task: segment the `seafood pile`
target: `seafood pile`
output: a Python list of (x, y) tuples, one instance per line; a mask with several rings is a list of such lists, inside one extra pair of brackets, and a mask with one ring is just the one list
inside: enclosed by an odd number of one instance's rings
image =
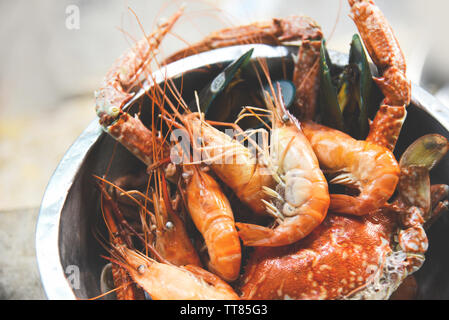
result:
[[(387, 299), (404, 283), (414, 282), (411, 275), (423, 265), (428, 245), (426, 230), (448, 207), (449, 186), (431, 185), (429, 173), (449, 150), (448, 139), (436, 134), (423, 136), (413, 143), (398, 160), (393, 153), (410, 103), (411, 85), (406, 76), (405, 59), (391, 28), (382, 13), (372, 0), (349, 0), (351, 16), (361, 34), (353, 37), (348, 66), (342, 67), (332, 64), (320, 27), (309, 17), (295, 16), (226, 29), (211, 34), (201, 41), (164, 59), (160, 64), (156, 58), (158, 47), (182, 14), (182, 9), (134, 46), (117, 61), (106, 76), (103, 87), (96, 93), (96, 111), (103, 129), (145, 164), (146, 170), (111, 181), (105, 175), (94, 179), (100, 193), (101, 216), (106, 226), (107, 236), (99, 239), (107, 251), (108, 269), (113, 280), (105, 292), (115, 292), (117, 299), (307, 299)], [(162, 66), (197, 53), (234, 45), (259, 43), (276, 46), (299, 41), (293, 73), (283, 79), (272, 79), (266, 60), (251, 59), (251, 50), (230, 64), (208, 86), (196, 88), (193, 101), (186, 103), (182, 88), (169, 78), (159, 84), (153, 77), (152, 65)], [(149, 103), (138, 107), (149, 109), (151, 119), (143, 123), (139, 112), (132, 116), (125, 107), (142, 85), (142, 79), (152, 84), (146, 91)], [(259, 85), (250, 88), (244, 74), (253, 69)], [(364, 47), (377, 68), (378, 75), (372, 74)]]

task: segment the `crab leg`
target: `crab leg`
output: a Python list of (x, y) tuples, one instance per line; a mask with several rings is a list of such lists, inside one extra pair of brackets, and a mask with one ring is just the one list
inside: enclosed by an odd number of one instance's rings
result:
[(320, 67), (319, 63), (320, 55), (321, 41), (316, 40), (314, 41), (305, 40), (299, 49), (298, 54), (298, 60), (295, 65), (293, 76), (293, 81), (296, 87), (296, 114), (301, 121), (308, 120), (313, 120), (315, 115), (320, 81)]
[(411, 90), (411, 83), (406, 77), (406, 65), (404, 55), (394, 34), (391, 27), (383, 14), (372, 0), (348, 0), (351, 7), (351, 16), (357, 26), (365, 45), (366, 49), (381, 73), (381, 77), (374, 79), (381, 90), (385, 97), (384, 101), (371, 126), (367, 141), (373, 142), (393, 150), (397, 141), (401, 128), (406, 116), (406, 107), (410, 104)]
[(133, 117), (122, 111), (123, 106), (135, 95), (132, 91), (138, 84), (139, 78), (153, 60), (160, 44), (182, 14), (183, 9), (181, 9), (164, 23), (158, 26), (158, 29), (148, 36), (142, 39), (132, 48), (116, 61), (106, 76), (104, 82), (103, 86), (99, 91), (95, 92), (96, 104), (96, 110), (100, 123), (105, 131), (118, 141), (147, 165), (153, 165), (154, 150), (162, 150), (163, 158), (169, 152), (167, 146), (161, 143), (161, 140), (154, 135), (154, 133), (144, 126), (142, 122), (137, 117)]
[(301, 40), (321, 40), (322, 33), (318, 25), (311, 18), (304, 16), (292, 16), (281, 19), (273, 19), (268, 21), (252, 23), (247, 25), (227, 28), (212, 33), (199, 42), (175, 53), (165, 60), (164, 65), (192, 55), (211, 50), (234, 45), (245, 44), (262, 43), (272, 45), (279, 45), (283, 42)]
[(431, 188), (429, 172), (441, 159), (447, 153), (449, 144), (445, 137), (437, 135), (428, 135), (420, 138), (408, 148), (402, 156), (400, 161), (401, 171), (400, 180), (398, 184), (398, 190), (399, 196), (392, 208), (398, 208), (399, 222), (401, 229), (398, 233), (398, 242), (400, 247), (407, 254), (406, 263), (407, 272), (410, 274), (419, 269), (425, 259), (425, 254), (428, 248), (428, 240), (426, 235), (425, 228), (429, 226), (429, 222), (445, 210), (446, 203), (444, 201), (448, 194), (449, 188), (447, 185), (436, 185)]
[(164, 65), (191, 55), (223, 47), (241, 44), (263, 43), (270, 45), (279, 45), (284, 42), (300, 40), (302, 43), (298, 51), (298, 55), (293, 74), (293, 81), (297, 87), (296, 94), (296, 103), (298, 107), (295, 111), (297, 116), (302, 120), (312, 120), (315, 114), (319, 87), (319, 62), (321, 42), (323, 35), (321, 30), (317, 23), (310, 18), (305, 16), (295, 16), (294, 15), (281, 19), (273, 19), (269, 21), (255, 23), (243, 26), (233, 27), (214, 32), (209, 35), (201, 41), (187, 48), (177, 52), (165, 60)]

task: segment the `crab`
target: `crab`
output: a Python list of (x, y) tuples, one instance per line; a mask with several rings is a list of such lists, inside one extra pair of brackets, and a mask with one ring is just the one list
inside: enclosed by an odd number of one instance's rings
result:
[[(447, 198), (449, 190), (447, 185), (430, 185), (429, 171), (448, 150), (448, 142), (444, 137), (436, 135), (428, 135), (422, 137), (409, 147), (400, 160), (401, 173), (398, 188), (398, 194), (392, 203), (388, 203), (373, 214), (361, 216), (346, 215), (329, 212), (324, 222), (303, 240), (288, 246), (273, 248), (258, 247), (253, 252), (246, 267), (246, 271), (241, 280), (241, 296), (245, 299), (388, 299), (398, 288), (405, 279), (410, 276), (422, 266), (428, 246), (428, 242), (425, 230), (438, 216), (448, 208)], [(426, 156), (426, 150), (430, 152), (431, 156)]]

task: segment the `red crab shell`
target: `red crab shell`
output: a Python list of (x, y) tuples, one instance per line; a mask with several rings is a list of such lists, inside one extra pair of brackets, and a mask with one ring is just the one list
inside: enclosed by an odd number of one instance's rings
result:
[(325, 221), (306, 238), (292, 245), (274, 248), (256, 248), (248, 263), (242, 281), (241, 291), (243, 299), (338, 299), (347, 297), (367, 283), (382, 270), (382, 262), (387, 254), (391, 252), (390, 241), (395, 226), (394, 215), (385, 209), (373, 215), (365, 217), (349, 217), (329, 213)]

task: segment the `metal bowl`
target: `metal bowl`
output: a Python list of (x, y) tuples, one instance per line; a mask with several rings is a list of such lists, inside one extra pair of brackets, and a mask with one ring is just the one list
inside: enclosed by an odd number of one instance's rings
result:
[[(84, 299), (100, 295), (100, 276), (102, 267), (108, 262), (100, 256), (105, 252), (94, 237), (92, 227), (98, 219), (99, 211), (99, 195), (94, 183), (93, 174), (103, 175), (109, 164), (110, 168), (108, 178), (113, 179), (123, 174), (133, 172), (138, 168), (142, 168), (143, 164), (110, 137), (104, 133), (95, 118), (68, 150), (50, 180), (41, 205), (36, 232), (36, 242), (37, 260), (43, 286), (48, 299)], [(178, 82), (183, 76), (184, 90), (188, 102), (193, 95), (193, 91), (202, 87), (218, 74), (223, 66), (241, 55), (250, 48), (254, 48), (253, 58), (266, 58), (272, 76), (280, 75), (286, 70), (291, 72), (293, 65), (293, 54), (297, 48), (292, 46), (243, 45), (210, 51), (175, 62), (155, 73), (156, 82), (161, 82), (166, 75)], [(449, 299), (449, 256), (445, 245), (449, 242), (449, 215), (444, 215), (433, 225), (428, 234), (430, 244), (425, 264), (416, 275), (419, 286), (418, 299)], [(449, 138), (449, 110), (430, 94), (418, 86), (413, 84), (412, 95), (412, 104), (408, 109), (408, 116), (400, 136), (396, 151), (398, 157), (416, 138), (429, 133), (437, 133)], [(431, 173), (432, 183), (449, 183), (449, 159), (445, 158)], [(145, 91), (151, 84), (144, 82), (143, 87), (127, 105), (132, 110), (135, 103), (145, 103)], [(347, 63), (348, 55), (331, 51), (331, 60), (342, 66)]]

